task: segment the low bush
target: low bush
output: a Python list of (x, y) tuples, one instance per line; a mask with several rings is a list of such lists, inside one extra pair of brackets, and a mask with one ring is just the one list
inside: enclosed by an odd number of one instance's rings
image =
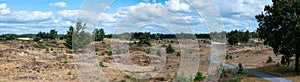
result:
[(269, 56), (266, 62), (266, 63), (270, 63), (274, 61), (273, 60), (271, 56)]
[(225, 59), (232, 59), (232, 56), (230, 54), (226, 54)]
[(104, 63), (102, 61), (98, 63), (98, 66), (103, 67), (105, 67)]
[(72, 71), (68, 71), (67, 74), (68, 75), (72, 75)]
[(166, 53), (173, 53), (174, 51), (173, 47), (170, 45), (172, 44), (168, 45), (168, 47), (166, 49)]
[(222, 65), (221, 64), (217, 70), (219, 76), (220, 74), (220, 78), (227, 77), (226, 71), (224, 66)]
[(61, 63), (67, 64), (69, 61), (66, 59), (64, 59)]
[(202, 81), (206, 78), (202, 76), (202, 72), (200, 72), (198, 71), (194, 79), (194, 81)]
[(157, 50), (156, 55), (161, 56), (161, 51), (159, 50)]
[(112, 56), (113, 54), (112, 50), (109, 50), (107, 54), (108, 56)]
[(24, 49), (24, 47), (22, 46), (20, 46), (19, 49)]
[(242, 65), (242, 63), (239, 63), (237, 67), (236, 66), (237, 72), (238, 74), (242, 73), (244, 69)]
[(177, 52), (176, 56), (181, 56), (180, 52)]

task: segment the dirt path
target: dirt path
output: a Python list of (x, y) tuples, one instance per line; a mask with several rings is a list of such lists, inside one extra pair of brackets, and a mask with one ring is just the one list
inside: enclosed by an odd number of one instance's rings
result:
[[(248, 69), (245, 69), (243, 72), (251, 74), (262, 78), (269, 81), (274, 82), (293, 82), (284, 78), (279, 77), (264, 73)], [(213, 57), (218, 54), (218, 50), (213, 47), (213, 45), (210, 46), (213, 51), (213, 52), (208, 58), (209, 61), (216, 64), (222, 64), (222, 62), (220, 62), (214, 59)], [(227, 64), (225, 64), (223, 63), (224, 66), (231, 69), (235, 69), (235, 66)]]

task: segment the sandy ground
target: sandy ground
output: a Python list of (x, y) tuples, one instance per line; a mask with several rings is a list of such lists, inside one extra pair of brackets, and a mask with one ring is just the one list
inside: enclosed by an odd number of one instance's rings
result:
[[(104, 39), (106, 44), (102, 44), (102, 42), (93, 42), (98, 51), (82, 55), (77, 55), (67, 54), (65, 49), (58, 48), (58, 46), (63, 46), (63, 41), (57, 41), (43, 42), (43, 44), (55, 45), (57, 46), (46, 46), (53, 49), (53, 51), (46, 51), (46, 49), (39, 49), (32, 46), (37, 43), (31, 42), (15, 41), (1, 42), (0, 46), (1, 50), (0, 61), (0, 81), (14, 82), (33, 81), (41, 81), (45, 82), (62, 81), (74, 82), (85, 81), (100, 81), (100, 80), (116, 82), (116, 81), (137, 82), (143, 81), (152, 82), (159, 82), (163, 81), (168, 82), (172, 80), (176, 73), (181, 74), (193, 74), (185, 76), (195, 76), (195, 71), (201, 71), (205, 76), (211, 66), (217, 66), (210, 63), (207, 58), (212, 52), (210, 49), (210, 44), (199, 41), (180, 40), (181, 45), (179, 45), (177, 40), (167, 40), (153, 41), (151, 46), (144, 46), (140, 47), (136, 45), (128, 46), (129, 41)], [(235, 65), (238, 62), (242, 62), (245, 67), (256, 67), (248, 62), (255, 62), (255, 60), (239, 61), (238, 60), (247, 60), (247, 55), (237, 55), (233, 53), (244, 53), (245, 50), (239, 49), (239, 51), (228, 51), (235, 57), (231, 60), (226, 61)], [(265, 80), (246, 74), (242, 74), (242, 82), (251, 82), (256, 81), (260, 82)], [(175, 50), (175, 53), (166, 53), (165, 49), (170, 43)], [(107, 51), (111, 48), (114, 54), (113, 56), (107, 56)], [(103, 62), (106, 67), (98, 67), (99, 62)], [(264, 60), (269, 56), (264, 56), (259, 63), (263, 64)], [(256, 52), (256, 53), (269, 54), (268, 52)], [(162, 53), (158, 56), (157, 54), (158, 49)], [(21, 46), (26, 47), (23, 49), (17, 49)], [(117, 55), (118, 49), (123, 50)], [(151, 52), (149, 53), (145, 52), (148, 48)], [(273, 58), (275, 64), (278, 59)], [(68, 63), (61, 63), (67, 59)], [(99, 54), (104, 53), (104, 56)], [(176, 56), (178, 52), (180, 55)], [(138, 78), (145, 78), (143, 79), (136, 79)], [(35, 60), (31, 59), (35, 57)], [(248, 55), (249, 59), (250, 55)], [(184, 68), (186, 69), (179, 69)]]

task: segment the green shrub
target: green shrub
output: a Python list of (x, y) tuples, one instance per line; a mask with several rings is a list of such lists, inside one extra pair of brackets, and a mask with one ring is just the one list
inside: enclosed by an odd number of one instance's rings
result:
[(46, 52), (49, 52), (49, 48), (46, 48)]
[(200, 72), (198, 71), (194, 79), (194, 81), (203, 81), (205, 78), (202, 76), (202, 72)]
[(232, 59), (232, 56), (230, 54), (226, 54), (225, 59)]
[(66, 59), (64, 59), (61, 63), (67, 64), (69, 61)]
[(39, 48), (45, 49), (47, 47), (41, 43), (36, 43), (38, 44), (33, 45), (34, 47)]
[(101, 56), (104, 56), (105, 55), (103, 51), (101, 54)]
[(53, 51), (55, 49), (51, 48), (50, 47), (50, 51)]
[(159, 50), (157, 50), (156, 55), (161, 56), (161, 51)]
[(98, 52), (99, 50), (99, 48), (95, 48), (95, 51)]
[(129, 42), (128, 45), (131, 46), (134, 44), (131, 42)]
[(40, 68), (38, 68), (37, 67), (36, 72), (40, 73)]
[(105, 67), (104, 63), (102, 61), (98, 63), (98, 66), (103, 67)]
[(24, 47), (22, 46), (20, 46), (19, 49), (24, 49)]
[(192, 82), (192, 79), (190, 79), (186, 77), (182, 76), (184, 75), (178, 75), (176, 72), (173, 80), (173, 82)]
[(67, 75), (72, 75), (72, 73), (73, 72), (69, 71), (68, 70)]
[(34, 61), (35, 63), (36, 59), (37, 58), (33, 57), (29, 59), (33, 61)]
[(118, 48), (117, 47), (116, 54), (118, 54), (118, 55), (122, 53), (120, 49)]
[(157, 67), (154, 67), (152, 71), (158, 71)]
[(238, 74), (242, 73), (244, 69), (242, 65), (242, 63), (239, 63), (237, 67), (236, 66), (237, 72)]
[(219, 65), (221, 66), (217, 69), (217, 71), (220, 76), (220, 78), (227, 77), (226, 71), (224, 66), (223, 65)]
[(266, 63), (270, 63), (274, 61), (273, 60), (271, 56), (269, 56), (266, 62)]
[(213, 75), (212, 74), (208, 74), (206, 77), (206, 80), (209, 81), (213, 80)]
[(109, 50), (107, 54), (108, 56), (112, 56), (113, 54), (112, 50)]
[(176, 56), (181, 56), (180, 52), (177, 52)]
[(145, 52), (147, 54), (151, 54), (151, 50), (149, 49), (144, 49), (143, 52)]
[(168, 45), (168, 47), (166, 49), (166, 53), (173, 53), (174, 51), (174, 50), (171, 45), (172, 44)]

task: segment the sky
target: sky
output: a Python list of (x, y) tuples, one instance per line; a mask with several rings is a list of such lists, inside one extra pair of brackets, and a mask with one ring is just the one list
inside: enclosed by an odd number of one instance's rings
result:
[(258, 26), (254, 15), (260, 14), (263, 10), (264, 6), (273, 4), (271, 0), (0, 0), (0, 34), (6, 34), (10, 33), (19, 34), (31, 34), (37, 33), (40, 31), (47, 32), (55, 28), (60, 34), (64, 34), (70, 26), (74, 26), (79, 19), (83, 22), (87, 23), (88, 30), (99, 28), (103, 28), (108, 33), (136, 32), (145, 31), (155, 33), (208, 33), (217, 29), (222, 31), (241, 30), (246, 30), (255, 31)]

